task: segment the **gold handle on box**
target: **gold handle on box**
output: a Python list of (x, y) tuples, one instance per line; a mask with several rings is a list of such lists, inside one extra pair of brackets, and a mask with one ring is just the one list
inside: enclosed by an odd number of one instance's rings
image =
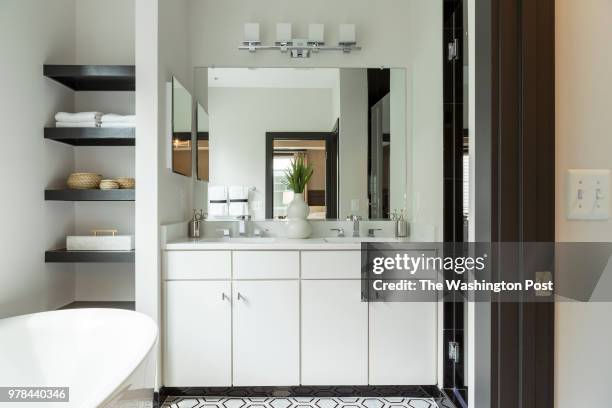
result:
[(91, 229), (91, 234), (95, 236), (106, 235), (117, 236), (115, 235), (119, 232), (118, 231), (117, 229), (93, 229), (92, 231)]

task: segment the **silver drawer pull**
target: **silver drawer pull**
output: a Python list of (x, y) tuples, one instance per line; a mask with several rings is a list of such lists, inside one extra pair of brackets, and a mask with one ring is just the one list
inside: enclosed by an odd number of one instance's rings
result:
[(222, 295), (221, 299), (224, 300), (229, 300), (229, 297), (223, 292), (222, 291)]
[(239, 291), (237, 294), (237, 300), (239, 300), (244, 299), (244, 298)]

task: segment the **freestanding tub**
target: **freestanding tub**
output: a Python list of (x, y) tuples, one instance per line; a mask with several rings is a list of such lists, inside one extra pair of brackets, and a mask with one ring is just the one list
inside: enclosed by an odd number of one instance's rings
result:
[(117, 309), (77, 309), (37, 313), (0, 320), (0, 387), (69, 387), (69, 402), (17, 403), (16, 407), (73, 407), (77, 408), (104, 407), (144, 407), (152, 405), (155, 364), (154, 346), (157, 340), (158, 330), (153, 320), (143, 314)]

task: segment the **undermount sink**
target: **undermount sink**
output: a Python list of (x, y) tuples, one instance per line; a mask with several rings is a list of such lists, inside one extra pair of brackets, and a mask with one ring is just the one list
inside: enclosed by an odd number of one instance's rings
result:
[(216, 243), (214, 242), (223, 243), (271, 243), (275, 241), (275, 238), (267, 237), (210, 237), (198, 239), (198, 242), (211, 243)]
[(328, 243), (351, 243), (374, 242), (398, 242), (398, 238), (386, 237), (333, 237), (323, 239)]

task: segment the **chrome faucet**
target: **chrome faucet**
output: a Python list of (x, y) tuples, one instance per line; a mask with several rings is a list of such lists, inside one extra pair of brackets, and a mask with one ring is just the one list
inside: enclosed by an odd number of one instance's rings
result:
[(237, 217), (238, 221), (239, 231), (239, 236), (243, 237), (247, 236), (247, 222), (251, 220), (251, 216), (249, 215), (242, 215)]
[(348, 216), (347, 217), (347, 221), (352, 221), (353, 223), (353, 232), (352, 236), (354, 237), (358, 237), (360, 236), (359, 229), (360, 222), (363, 218), (360, 216), (354, 215), (350, 215)]
[(340, 237), (345, 237), (345, 233), (343, 228), (332, 228), (331, 231), (336, 231), (337, 233), (337, 237), (342, 238)]

